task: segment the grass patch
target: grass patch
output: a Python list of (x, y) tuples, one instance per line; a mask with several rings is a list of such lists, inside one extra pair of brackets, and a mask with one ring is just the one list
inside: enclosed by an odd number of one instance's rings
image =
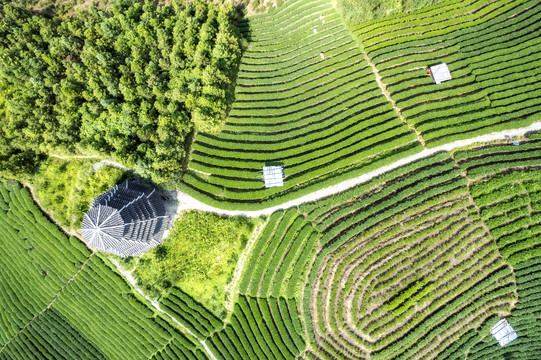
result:
[(155, 298), (165, 295), (172, 286), (177, 286), (201, 303), (218, 316), (223, 318), (226, 314), (225, 303), (225, 286), (232, 279), (238, 259), (259, 220), (239, 217), (221, 217), (214, 214), (193, 211), (186, 213), (176, 221), (167, 239), (159, 246), (142, 255), (137, 264), (133, 274), (139, 285), (150, 297)]
[(343, 18), (346, 25), (351, 26), (367, 21), (383, 18), (392, 15), (411, 12), (424, 7), (442, 2), (445, 0), (337, 0), (335, 4), (337, 11)]
[(41, 164), (31, 181), (41, 205), (50, 212), (52, 217), (62, 226), (69, 229), (76, 229), (80, 228), (84, 213), (88, 210), (93, 199), (123, 180), (126, 174), (123, 170), (111, 167), (103, 167), (97, 171), (92, 170), (93, 162), (88, 160), (77, 160), (65, 161), (57, 159), (49, 159)]

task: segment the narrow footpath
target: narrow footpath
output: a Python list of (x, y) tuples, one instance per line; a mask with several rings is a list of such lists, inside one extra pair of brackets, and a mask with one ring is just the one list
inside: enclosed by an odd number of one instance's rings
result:
[(172, 320), (176, 324), (183, 329), (190, 335), (197, 339), (211, 360), (218, 360), (207, 345), (206, 346), (205, 340), (199, 338), (173, 316), (161, 308), (157, 300), (152, 300), (146, 295), (143, 292), (137, 285), (136, 281), (132, 275), (131, 271), (127, 271), (123, 269), (120, 265), (115, 259), (109, 258), (109, 260), (116, 268), (139, 294), (147, 300), (155, 309), (163, 314)]
[(410, 130), (414, 132), (417, 136), (418, 141), (421, 143), (424, 149), (427, 149), (426, 145), (422, 137), (420, 132), (412, 125), (408, 123), (403, 115), (401, 110), (391, 96), (387, 89), (386, 85), (384, 84), (377, 68), (370, 58), (368, 56), (365, 50), (363, 50), (364, 58), (371, 68), (375, 76), (376, 81), (382, 92), (382, 93), (386, 98), (388, 102), (392, 105), (393, 109), (402, 122), (404, 124), (409, 127)]

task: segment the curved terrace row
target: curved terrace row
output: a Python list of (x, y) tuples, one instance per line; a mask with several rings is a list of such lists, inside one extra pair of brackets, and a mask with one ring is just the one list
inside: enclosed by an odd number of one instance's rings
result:
[[(416, 128), (430, 147), (492, 131), (519, 127), (532, 123), (541, 105), (537, 93), (540, 87), (535, 75), (538, 71), (536, 65), (541, 57), (540, 39), (537, 35), (540, 27), (541, 8), (536, 1), (498, 1), (487, 4), (479, 1), (469, 1), (456, 8), (447, 8), (441, 12), (433, 12), (423, 18), (401, 17), (383, 27), (372, 30), (361, 28), (355, 31), (375, 64), (391, 96), (402, 112), (407, 122)], [(447, 62), (454, 80), (434, 87), (430, 78), (425, 73), (425, 67), (436, 62)]]
[[(362, 24), (352, 30), (368, 53), (352, 40), (329, 3), (304, 0), (289, 3), (269, 14), (251, 17), (243, 28), (251, 41), (243, 57), (236, 89), (236, 100), (221, 133), (217, 135), (198, 134), (194, 143), (188, 173), (184, 176), (183, 191), (205, 202), (228, 207), (235, 203), (251, 208), (264, 207), (338, 182), (405, 156), (421, 151), (421, 142), (431, 147), (500, 130), (523, 127), (534, 122), (541, 105), (536, 94), (539, 90), (536, 65), (541, 55), (538, 36), (541, 8), (535, 1), (496, 1), (488, 3), (472, 0), (446, 2), (413, 13)], [(283, 188), (263, 189), (261, 168), (268, 163), (278, 163), (283, 166), (285, 175)], [(446, 62), (454, 79), (436, 85), (427, 73), (428, 67)], [(385, 98), (367, 59), (372, 61), (390, 98)], [(405, 118), (405, 124), (393, 109), (389, 99), (396, 103), (396, 110)], [(289, 22), (288, 12), (295, 14)]]
[[(365, 60), (359, 47), (341, 23), (331, 4), (321, 1), (302, 1), (285, 4), (295, 15), (294, 19), (284, 23), (283, 18), (275, 17), (276, 12), (251, 19), (246, 29), (253, 40), (244, 55), (239, 72), (236, 97), (230, 116), (221, 133), (215, 136), (198, 134), (192, 149), (189, 171), (183, 178), (186, 192), (201, 190), (209, 196), (244, 202), (265, 199), (274, 194), (291, 190), (299, 184), (307, 184), (317, 178), (321, 180), (335, 176), (337, 171), (356, 171), (368, 163), (373, 167), (378, 160), (387, 160), (390, 155), (410, 154), (421, 149), (415, 135), (398, 117), (381, 92), (371, 68)], [(261, 170), (264, 164), (279, 162), (285, 171), (284, 187), (277, 189), (264, 189), (261, 179)], [(298, 49), (295, 54), (290, 51), (294, 44)]]

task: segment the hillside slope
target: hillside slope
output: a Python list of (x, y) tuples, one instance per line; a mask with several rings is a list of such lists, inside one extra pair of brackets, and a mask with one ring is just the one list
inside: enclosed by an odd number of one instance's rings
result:
[[(357, 25), (348, 32), (330, 2), (320, 0), (291, 1), (271, 13), (250, 18), (242, 28), (250, 44), (242, 59), (233, 107), (223, 131), (215, 136), (197, 134), (188, 169), (180, 189), (208, 204), (227, 209), (260, 209), (281, 203), (364, 173), (422, 150), (424, 144), (428, 148), (501, 130), (524, 127), (538, 120), (541, 101), (538, 95), (540, 70), (536, 65), (541, 57), (538, 34), (540, 23), (541, 7), (537, 1), (449, 1), (408, 14), (403, 14)], [(262, 179), (262, 167), (271, 164), (283, 165), (285, 175), (283, 187), (265, 189)], [(426, 71), (428, 67), (443, 62), (448, 65), (453, 79), (436, 85)]]

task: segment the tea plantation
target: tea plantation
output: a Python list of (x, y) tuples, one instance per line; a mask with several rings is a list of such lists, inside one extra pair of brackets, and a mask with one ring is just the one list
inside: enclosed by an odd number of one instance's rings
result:
[(92, 254), (78, 239), (68, 238), (49, 222), (33, 202), (28, 191), (15, 184), (0, 185), (0, 242), (3, 250), (0, 255), (2, 271), (0, 284), (2, 288), (0, 299), (2, 308), (0, 359), (58, 359), (62, 358), (113, 359), (126, 359), (127, 353), (130, 359), (169, 358), (174, 359), (205, 359), (201, 346), (193, 338), (182, 333), (169, 321), (144, 304), (127, 282), (118, 274), (100, 254)]
[[(188, 172), (183, 175), (182, 190), (206, 203), (225, 209), (259, 209), (278, 204), (367, 172), (428, 148), (497, 131), (526, 126), (540, 119), (540, 54), (539, 20), (541, 9), (537, 1), (447, 1), (412, 13), (398, 15), (354, 26), (349, 33), (329, 2), (324, 0), (288, 1), (284, 6), (268, 14), (250, 17), (240, 27), (250, 42), (241, 61), (236, 89), (236, 98), (228, 120), (218, 135), (198, 134), (192, 148)], [(266, 189), (261, 179), (263, 165), (280, 164), (284, 169), (284, 187)], [(453, 80), (436, 85), (426, 72), (427, 67), (446, 62)]]
[[(254, 231), (245, 228), (234, 256), (216, 246), (218, 257), (207, 256), (204, 265), (192, 258), (201, 279), (211, 280), (213, 267), (230, 260), (221, 275), (227, 283), (208, 281), (208, 293), (219, 294), (220, 313), (181, 285), (181, 277), (192, 273), (174, 263), (185, 261), (181, 246), (168, 254), (164, 244), (152, 253), (157, 264), (166, 254), (171, 276), (165, 280), (145, 257), (113, 258), (68, 235), (53, 221), (55, 212), (34, 203), (27, 178), (0, 180), (0, 359), (152, 359), (267, 360), (396, 359), (541, 360), (541, 130), (478, 140), (478, 136), (530, 126), (541, 122), (541, 3), (536, 0), (444, 0), (414, 11), (382, 17), (348, 27), (330, 0), (289, 0), (273, 6), (265, 14), (242, 16), (236, 25), (245, 42), (228, 118), (220, 132), (191, 132), (181, 178), (167, 184), (193, 202), (179, 203), (183, 208), (246, 216), (341, 183), (343, 189), (259, 216)], [(491, 333), (492, 326), (505, 317), (518, 337), (502, 347)], [(263, 166), (283, 166), (283, 186), (264, 187)], [(453, 78), (436, 85), (429, 67), (445, 62)], [(145, 265), (145, 284), (132, 278), (141, 262)], [(191, 228), (195, 250), (199, 232), (216, 237), (202, 226)], [(209, 33), (208, 49), (199, 48), (200, 53), (218, 52)], [(374, 6), (373, 13), (383, 12), (371, 0), (351, 0)], [(160, 287), (156, 294), (144, 293), (145, 285)], [(207, 21), (195, 4), (191, 15)], [(189, 59), (203, 68), (204, 60)], [(234, 224), (224, 232), (236, 233)], [(343, 182), (361, 177), (362, 182)]]
[[(241, 28), (250, 42), (241, 61), (236, 89), (235, 101), (228, 120), (220, 134), (214, 135), (197, 134), (190, 157), (189, 170), (183, 177), (182, 190), (206, 202), (225, 208), (264, 208), (313, 191), (325, 186), (384, 165), (397, 159), (422, 150), (416, 135), (397, 115), (382, 93), (357, 41), (343, 24), (328, 0), (302, 0), (289, 2), (281, 8), (269, 14), (248, 18)], [(261, 172), (264, 164), (276, 162), (284, 166), (285, 186), (277, 189), (265, 189), (261, 180)]]

